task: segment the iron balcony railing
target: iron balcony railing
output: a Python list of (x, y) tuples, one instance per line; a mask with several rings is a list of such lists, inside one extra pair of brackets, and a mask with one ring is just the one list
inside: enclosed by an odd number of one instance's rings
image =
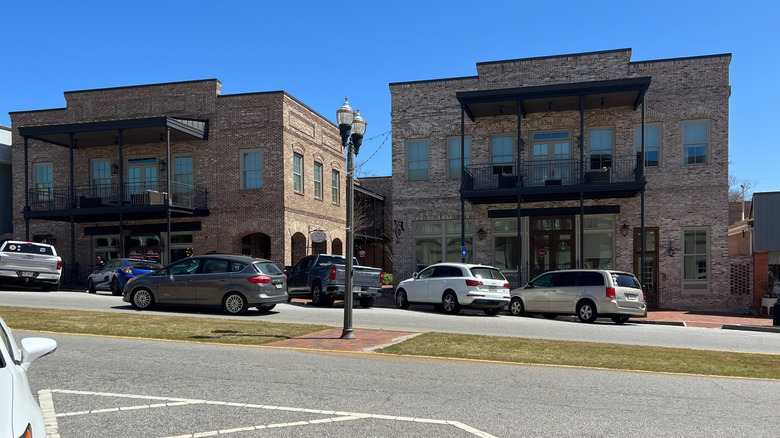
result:
[(635, 158), (621, 159), (609, 158), (597, 160), (589, 160), (584, 163), (585, 169), (581, 172), (582, 163), (578, 160), (556, 160), (534, 161), (522, 163), (519, 169), (516, 163), (486, 164), (467, 165), (464, 175), (464, 189), (469, 190), (487, 190), (518, 187), (537, 187), (567, 185), (623, 183), (638, 181), (639, 177)]
[(187, 184), (171, 182), (171, 197), (167, 192), (167, 183), (163, 181), (140, 183), (126, 183), (121, 186), (123, 197), (120, 198), (120, 184), (97, 184), (76, 186), (72, 195), (69, 187), (58, 186), (50, 187), (37, 187), (30, 190), (29, 195), (29, 206), (31, 210), (43, 210), (47, 211), (71, 209), (91, 209), (107, 207), (164, 205), (169, 198), (171, 206), (195, 209), (207, 209), (208, 193), (206, 189)]

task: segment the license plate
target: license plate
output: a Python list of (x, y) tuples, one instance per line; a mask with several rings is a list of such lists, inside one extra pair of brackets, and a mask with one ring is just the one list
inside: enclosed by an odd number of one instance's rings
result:
[(282, 285), (280, 284), (274, 284), (274, 287), (277, 289), (281, 289), (282, 287)]
[(24, 271), (23, 271), (20, 273), (22, 277), (34, 277), (34, 272)]
[(638, 296), (637, 294), (626, 294), (626, 298), (630, 300), (637, 300)]

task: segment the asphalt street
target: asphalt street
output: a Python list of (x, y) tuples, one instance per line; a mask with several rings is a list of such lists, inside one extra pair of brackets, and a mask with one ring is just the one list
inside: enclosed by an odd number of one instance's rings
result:
[[(780, 334), (775, 333), (639, 324), (616, 325), (608, 320), (592, 324), (540, 318), (520, 318), (504, 313), (497, 317), (489, 317), (478, 311), (465, 310), (459, 315), (447, 315), (436, 312), (429, 306), (412, 306), (409, 310), (381, 307), (365, 309), (358, 307), (353, 308), (353, 326), (358, 327), (455, 333), (594, 342), (731, 351), (780, 354)], [(319, 308), (303, 302), (277, 305), (271, 313), (261, 313), (252, 309), (244, 316), (229, 317), (217, 309), (182, 309), (158, 308), (149, 312), (160, 314), (213, 318), (259, 319), (265, 321), (339, 326), (343, 324), (344, 309), (338, 302), (333, 308)], [(63, 291), (58, 292), (12, 291), (2, 290), (0, 294), (0, 305), (13, 306), (120, 312), (138, 312), (120, 298), (106, 293), (93, 294)]]

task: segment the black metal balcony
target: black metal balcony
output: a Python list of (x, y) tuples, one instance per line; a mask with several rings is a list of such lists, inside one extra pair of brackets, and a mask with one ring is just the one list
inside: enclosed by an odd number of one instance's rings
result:
[(106, 216), (123, 214), (125, 218), (132, 219), (165, 217), (170, 209), (172, 216), (196, 216), (208, 214), (208, 193), (206, 189), (176, 182), (171, 182), (171, 197), (167, 192), (167, 183), (162, 181), (147, 183), (124, 183), (121, 188), (119, 184), (99, 184), (75, 186), (72, 194), (69, 187), (58, 186), (33, 188), (29, 192), (29, 205), (24, 214), (29, 218), (44, 218), (52, 220), (68, 220), (72, 217), (78, 222), (105, 220)]
[(533, 202), (537, 201), (578, 199), (581, 192), (588, 199), (624, 197), (634, 197), (645, 183), (637, 168), (635, 158), (617, 159), (610, 157), (606, 159), (586, 161), (584, 172), (581, 171), (583, 164), (578, 160), (556, 160), (534, 161), (523, 163), (518, 170), (516, 163), (489, 164), (479, 164), (467, 166), (464, 176), (462, 192), (467, 199), (474, 203), (495, 203), (516, 202), (519, 195), (523, 201)]

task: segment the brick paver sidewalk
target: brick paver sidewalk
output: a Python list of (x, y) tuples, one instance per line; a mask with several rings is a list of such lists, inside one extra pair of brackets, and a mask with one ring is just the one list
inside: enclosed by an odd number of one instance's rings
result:
[(339, 351), (362, 352), (371, 352), (383, 347), (398, 343), (422, 333), (419, 332), (403, 331), (359, 328), (354, 328), (355, 339), (340, 339), (343, 329), (334, 327), (322, 331), (291, 339), (266, 344), (266, 346), (288, 348), (294, 348)]

